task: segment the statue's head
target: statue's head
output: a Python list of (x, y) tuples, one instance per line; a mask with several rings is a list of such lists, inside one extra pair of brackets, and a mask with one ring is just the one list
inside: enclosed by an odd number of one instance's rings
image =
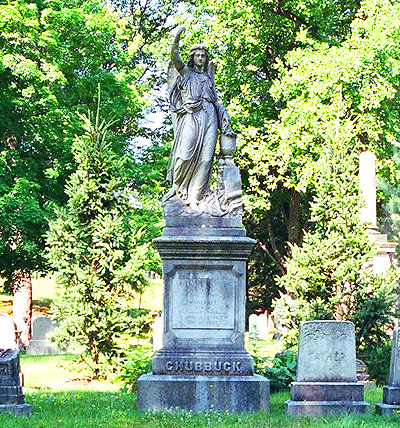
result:
[(202, 67), (205, 70), (207, 70), (209, 62), (209, 54), (208, 50), (205, 45), (201, 44), (197, 44), (193, 46), (192, 47), (189, 53), (189, 56), (187, 65), (193, 69), (195, 65), (200, 68)]

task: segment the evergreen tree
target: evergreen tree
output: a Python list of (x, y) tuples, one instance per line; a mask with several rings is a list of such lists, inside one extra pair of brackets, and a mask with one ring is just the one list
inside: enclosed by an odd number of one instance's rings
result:
[(367, 234), (365, 225), (361, 225), (359, 220), (360, 204), (357, 172), (358, 158), (357, 154), (346, 149), (344, 145), (336, 144), (327, 151), (324, 166), (320, 169), (316, 183), (316, 194), (310, 206), (312, 226), (305, 234), (302, 246), (290, 245), (291, 257), (286, 259), (287, 274), (279, 278), (280, 285), (287, 290), (287, 294), (276, 300), (276, 312), (284, 326), (292, 331), (288, 339), (292, 344), (300, 321), (318, 319), (353, 320), (356, 328), (357, 348), (360, 357), (364, 357), (372, 373), (380, 380), (384, 379), (386, 374), (382, 372), (382, 361), (377, 362), (377, 354), (381, 353), (382, 347), (386, 347), (390, 339), (386, 332), (391, 326), (396, 304), (396, 292), (398, 272), (394, 270), (378, 275), (373, 272), (372, 261), (375, 251), (374, 246)]
[(99, 377), (103, 357), (110, 361), (118, 352), (117, 339), (129, 327), (130, 319), (127, 310), (122, 309), (122, 302), (128, 293), (133, 290), (140, 291), (147, 285), (146, 266), (148, 244), (139, 244), (140, 230), (135, 230), (132, 218), (132, 205), (127, 191), (124, 170), (126, 166), (126, 157), (117, 157), (107, 139), (107, 130), (111, 124), (99, 121), (99, 110), (95, 118), (81, 116), (85, 132), (83, 136), (76, 138), (72, 149), (78, 167), (68, 182), (66, 192), (69, 198), (65, 207), (57, 211), (57, 219), (51, 223), (47, 238), (47, 243), (49, 248), (48, 257), (57, 274), (57, 282), (64, 288), (64, 292), (53, 307), (54, 317), (61, 323), (56, 335), (56, 340), (61, 343), (73, 340), (84, 347), (85, 355), (92, 359), (93, 377)]

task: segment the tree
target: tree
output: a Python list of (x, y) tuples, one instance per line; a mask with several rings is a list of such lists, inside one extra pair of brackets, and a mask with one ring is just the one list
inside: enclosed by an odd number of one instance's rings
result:
[(326, 134), (335, 128), (337, 120), (337, 99), (341, 99), (344, 104), (340, 117), (352, 119), (346, 124), (354, 131), (348, 145), (362, 149), (371, 149), (377, 153), (380, 161), (378, 173), (390, 177), (391, 186), (395, 183), (394, 165), (392, 161), (393, 143), (399, 139), (398, 118), (399, 114), (398, 91), (399, 23), (396, 18), (399, 6), (388, 1), (370, 0), (338, 3), (329, 1), (300, 2), (244, 0), (237, 2), (222, 0), (215, 2), (199, 2), (197, 12), (200, 22), (204, 22), (206, 17), (212, 17), (208, 24), (200, 27), (210, 41), (219, 70), (220, 88), (239, 132), (239, 153), (237, 161), (241, 168), (246, 195), (245, 225), (250, 236), (257, 238), (258, 244), (249, 264), (249, 284), (254, 298), (268, 307), (281, 288), (274, 279), (287, 273), (285, 259), (292, 247), (287, 243), (302, 244), (303, 234), (309, 227), (309, 204), (315, 192), (315, 178), (325, 156)]
[(90, 357), (94, 379), (100, 375), (101, 359), (105, 357), (109, 361), (115, 356), (118, 348), (117, 339), (129, 326), (131, 322), (128, 312), (122, 306), (122, 300), (132, 291), (142, 291), (147, 284), (147, 259), (149, 244), (137, 244), (141, 233), (132, 226), (132, 206), (126, 186), (127, 182), (124, 172), (127, 160), (127, 156), (119, 157), (107, 137), (107, 132), (111, 125), (100, 121), (98, 112), (93, 120), (86, 116), (80, 116), (84, 124), (85, 133), (74, 140), (73, 151), (78, 168), (68, 181), (66, 192), (69, 198), (65, 208), (57, 209), (57, 219), (51, 222), (47, 238), (49, 260), (56, 271), (58, 283), (66, 290), (54, 307), (54, 317), (61, 322), (56, 338), (61, 343), (73, 340), (84, 347), (85, 355)]
[(35, 270), (44, 271), (47, 267), (43, 255), (45, 242), (43, 237), (48, 227), (48, 218), (52, 218), (54, 205), (63, 204), (66, 199), (64, 188), (65, 181), (75, 168), (71, 150), (73, 138), (80, 125), (75, 112), (94, 107), (97, 84), (101, 82), (106, 100), (104, 112), (112, 112), (115, 117), (112, 139), (114, 150), (123, 154), (127, 141), (140, 133), (138, 122), (145, 101), (144, 96), (147, 88), (139, 82), (145, 67), (137, 58), (137, 51), (130, 45), (124, 19), (114, 12), (102, 0), (84, 1), (64, 0), (60, 2), (27, 2), (18, 0), (3, 2), (0, 6), (0, 79), (2, 90), (0, 102), (0, 205), (2, 209), (0, 216), (0, 274), (7, 278), (6, 291), (14, 291), (14, 317), (21, 334), (21, 346), (27, 346), (30, 335), (31, 293), (31, 273)]
[(377, 363), (377, 357), (390, 341), (387, 331), (392, 327), (397, 301), (396, 291), (399, 271), (389, 271), (380, 275), (374, 274), (371, 263), (374, 253), (374, 247), (367, 234), (365, 225), (361, 225), (359, 219), (360, 206), (357, 169), (358, 165), (358, 154), (350, 151), (344, 144), (331, 144), (324, 163), (318, 174), (316, 182), (316, 192), (310, 206), (312, 226), (305, 234), (302, 246), (291, 245), (291, 256), (286, 259), (287, 274), (280, 278), (279, 283), (288, 294), (282, 296), (274, 303), (282, 325), (289, 330), (289, 344), (293, 342), (293, 337), (298, 328), (300, 321), (316, 319), (354, 320), (356, 328), (356, 339), (359, 358), (364, 357), (373, 374), (383, 381), (387, 373), (377, 369), (382, 362)]

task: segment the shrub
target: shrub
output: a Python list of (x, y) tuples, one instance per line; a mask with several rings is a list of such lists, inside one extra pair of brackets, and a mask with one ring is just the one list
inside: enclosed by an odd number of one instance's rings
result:
[(297, 359), (296, 352), (293, 350), (287, 350), (277, 353), (272, 361), (270, 357), (261, 355), (258, 347), (254, 346), (250, 351), (253, 358), (255, 373), (265, 376), (270, 380), (270, 387), (272, 392), (278, 392), (289, 388), (291, 382), (292, 382), (296, 379)]
[(147, 373), (151, 371), (152, 367), (151, 365), (152, 351), (151, 347), (143, 346), (138, 346), (131, 351), (125, 364), (124, 372), (119, 376), (119, 380), (123, 382), (125, 388), (129, 390), (136, 390), (137, 386), (137, 382), (140, 376)]

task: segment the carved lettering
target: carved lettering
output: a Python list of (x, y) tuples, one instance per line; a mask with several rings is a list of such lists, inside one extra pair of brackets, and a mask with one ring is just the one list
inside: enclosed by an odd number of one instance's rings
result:
[(241, 370), (241, 363), (240, 361), (238, 362), (233, 362), (233, 371), (235, 372), (239, 372), (240, 374)]
[(225, 372), (226, 371), (230, 371), (231, 369), (231, 363), (229, 362), (224, 362), (223, 367)]
[(165, 364), (165, 369), (167, 372), (188, 373), (198, 372), (217, 373), (221, 372), (222, 370), (229, 373), (242, 373), (242, 361), (213, 361), (215, 362), (207, 361), (184, 361), (180, 360), (176, 361), (172, 361), (168, 360)]

